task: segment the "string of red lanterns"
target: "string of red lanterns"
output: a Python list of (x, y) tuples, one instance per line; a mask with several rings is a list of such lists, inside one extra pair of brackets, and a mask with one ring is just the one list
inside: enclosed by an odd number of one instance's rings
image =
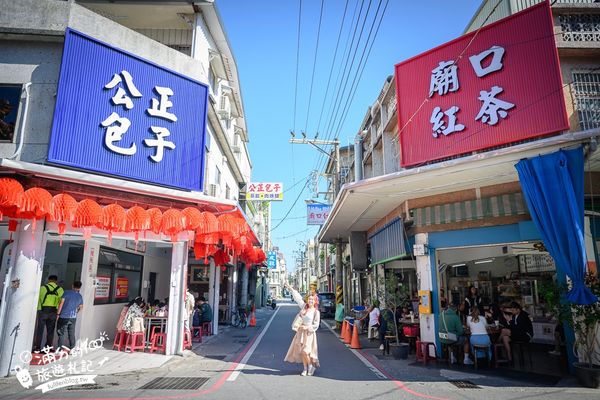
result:
[(223, 267), (229, 263), (232, 255), (237, 255), (249, 265), (261, 263), (267, 259), (263, 249), (252, 246), (252, 234), (249, 226), (243, 218), (230, 214), (223, 214), (218, 217), (209, 212), (202, 212), (194, 207), (188, 207), (182, 210), (171, 208), (163, 212), (157, 208), (144, 209), (137, 205), (127, 210), (115, 203), (103, 207), (91, 199), (87, 199), (77, 202), (72, 196), (63, 193), (52, 196), (46, 189), (35, 187), (25, 190), (17, 180), (10, 178), (0, 178), (0, 218), (7, 217), (13, 219), (9, 220), (9, 232), (16, 232), (17, 224), (13, 218), (33, 219), (33, 229), (35, 229), (35, 221), (45, 219), (58, 222), (58, 232), (61, 236), (65, 233), (67, 222), (76, 228), (84, 228), (84, 240), (91, 238), (91, 228), (96, 227), (107, 230), (109, 243), (114, 232), (131, 232), (135, 234), (135, 241), (138, 241), (140, 231), (144, 234), (148, 231), (169, 236), (174, 243), (180, 233), (193, 231), (195, 259), (212, 256), (216, 265)]

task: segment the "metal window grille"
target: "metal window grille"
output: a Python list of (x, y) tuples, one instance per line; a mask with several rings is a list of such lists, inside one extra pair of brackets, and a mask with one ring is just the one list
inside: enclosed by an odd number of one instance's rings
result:
[(579, 42), (600, 41), (600, 14), (566, 14), (564, 15), (559, 15), (559, 20), (562, 32), (562, 39), (567, 42)]
[(575, 108), (577, 112), (580, 124), (580, 129), (585, 130), (600, 127), (600, 72), (584, 71), (573, 72), (573, 84), (575, 99)]
[(375, 264), (402, 255), (406, 253), (404, 241), (404, 227), (402, 219), (398, 218), (386, 225), (381, 229), (369, 237), (371, 248), (371, 253), (372, 263)]

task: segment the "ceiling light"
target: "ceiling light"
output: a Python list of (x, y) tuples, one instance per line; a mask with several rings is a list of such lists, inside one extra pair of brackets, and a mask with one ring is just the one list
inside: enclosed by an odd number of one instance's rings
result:
[(475, 261), (474, 264), (479, 264), (490, 263), (494, 261), (493, 259), (485, 259), (487, 260), (483, 260)]

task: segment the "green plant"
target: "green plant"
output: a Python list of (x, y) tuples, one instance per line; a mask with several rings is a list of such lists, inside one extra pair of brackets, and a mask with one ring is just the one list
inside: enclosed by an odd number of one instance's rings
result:
[[(580, 305), (572, 304), (570, 305), (572, 317), (567, 319), (575, 331), (575, 348), (576, 354), (580, 362), (587, 364), (589, 368), (600, 365), (600, 342), (599, 338), (600, 320), (600, 302), (588, 305)], [(600, 281), (596, 275), (588, 273), (585, 278), (585, 285), (600, 299)]]
[(566, 285), (560, 285), (552, 281), (543, 281), (538, 284), (538, 295), (545, 313), (560, 321), (567, 321), (571, 316), (570, 306), (565, 302), (564, 296), (567, 290)]
[(377, 293), (378, 291), (378, 298), (384, 300), (386, 307), (391, 311), (394, 325), (394, 332), (396, 344), (400, 344), (399, 336), (398, 322), (396, 316), (396, 310), (410, 305), (410, 296), (409, 289), (401, 283), (396, 274), (390, 273), (387, 278), (381, 277), (379, 279)]

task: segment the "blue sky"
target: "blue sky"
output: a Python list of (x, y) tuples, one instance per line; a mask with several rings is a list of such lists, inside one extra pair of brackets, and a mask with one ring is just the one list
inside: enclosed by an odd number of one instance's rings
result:
[[(279, 225), (272, 233), (273, 243), (284, 253), (289, 270), (295, 265), (294, 252), (317, 233), (318, 227), (306, 225), (306, 200), (313, 196), (308, 188), (303, 189), (312, 169), (323, 170), (325, 160), (317, 150), (310, 145), (289, 143), (291, 130), (307, 132), (307, 136), (314, 137), (318, 127), (319, 138), (338, 136), (342, 146), (352, 143), (368, 108), (376, 99), (387, 76), (393, 74), (395, 64), (429, 49), (460, 36), (480, 4), (481, 0), (332, 0), (324, 0), (316, 63), (315, 52), (322, 0), (302, 0), (299, 59), (297, 64), (299, 0), (217, 0), (217, 5), (236, 59), (249, 135), (249, 149), (253, 167), (252, 182), (282, 182), (284, 187), (284, 201), (272, 203), (273, 227)], [(359, 39), (364, 15), (368, 15), (353, 63), (348, 43)], [(369, 31), (375, 39), (368, 57), (366, 51), (359, 65)], [(340, 36), (339, 31), (347, 2), (346, 19)], [(339, 35), (340, 39), (335, 65), (331, 68)], [(382, 14), (383, 20), (375, 38), (377, 24)], [(355, 23), (362, 3), (360, 24)], [(344, 90), (343, 76), (350, 76)], [(330, 74), (329, 94), (325, 96)], [(352, 98), (351, 91), (353, 82), (356, 88)], [(376, 23), (371, 31), (372, 21), (376, 15)], [(359, 69), (364, 65), (362, 76)]]

